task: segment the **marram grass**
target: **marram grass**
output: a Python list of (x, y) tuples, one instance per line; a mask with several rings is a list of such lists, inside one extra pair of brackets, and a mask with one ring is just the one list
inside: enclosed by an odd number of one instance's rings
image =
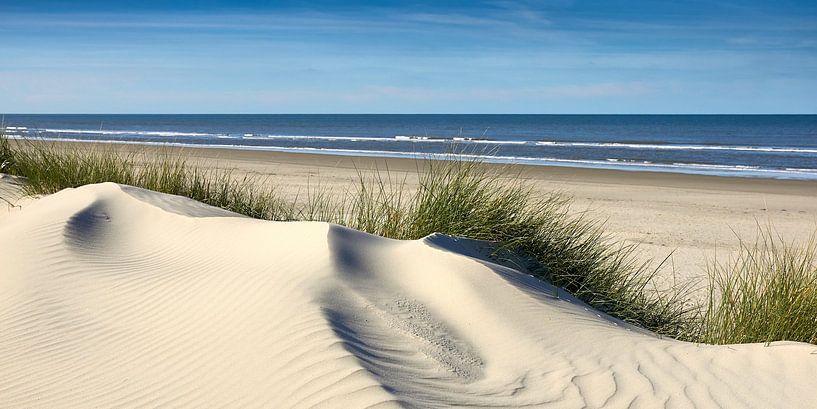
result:
[(695, 342), (718, 343), (769, 342), (781, 339), (817, 343), (817, 293), (814, 244), (804, 250), (776, 243), (770, 235), (753, 247), (745, 246), (737, 263), (711, 267), (710, 302), (701, 310), (689, 303), (687, 288), (680, 287), (658, 292), (652, 284), (657, 269), (634, 261), (634, 247), (614, 243), (604, 234), (602, 225), (586, 216), (569, 214), (569, 200), (558, 193), (540, 195), (527, 188), (520, 177), (507, 177), (508, 173), (472, 160), (426, 161), (418, 172), (419, 187), (410, 189), (404, 179), (395, 179), (389, 171), (360, 172), (357, 182), (341, 195), (332, 195), (318, 186), (312, 187), (295, 199), (285, 200), (263, 180), (239, 178), (227, 171), (202, 168), (173, 155), (124, 155), (111, 148), (68, 147), (31, 140), (11, 143), (0, 135), (0, 172), (27, 177), (26, 192), (30, 194), (49, 194), (65, 188), (100, 182), (114, 182), (187, 197), (254, 218), (291, 221), (305, 220), (337, 223), (380, 236), (401, 239), (417, 239), (436, 232), (495, 243), (497, 253), (512, 256), (501, 259), (549, 281), (608, 314), (666, 336)]
[(700, 342), (720, 344), (759, 342), (769, 342), (783, 340), (817, 343), (817, 242), (814, 237), (802, 246), (786, 242), (769, 227), (761, 230), (758, 239), (753, 243), (741, 242), (741, 251), (735, 259), (726, 263), (713, 263), (710, 268), (710, 300), (701, 323)]
[(101, 182), (112, 182), (140, 187), (160, 192), (188, 197), (204, 203), (257, 218), (270, 219), (292, 219), (292, 209), (277, 197), (274, 191), (248, 179), (237, 179), (227, 171), (211, 170), (188, 164), (184, 159), (167, 154), (154, 156), (133, 154), (123, 155), (108, 147), (88, 148), (51, 144), (34, 140), (23, 140), (13, 144), (0, 135), (0, 172), (26, 177), (25, 192), (32, 195), (53, 193), (63, 189)]
[(407, 196), (404, 182), (391, 180), (381, 172), (359, 178), (359, 185), (353, 196), (351, 213), (341, 224), (382, 236), (403, 239), (417, 239), (435, 232), (496, 243), (500, 254), (509, 252), (528, 262), (520, 267), (562, 288), (599, 309), (624, 320), (664, 335), (685, 338), (690, 331), (690, 307), (682, 290), (662, 292), (654, 291), (651, 280), (656, 271), (633, 261), (634, 247), (618, 245), (607, 238), (600, 224), (584, 217), (568, 214), (569, 199), (557, 193), (538, 195), (523, 184), (522, 178), (507, 178), (507, 173), (474, 161), (451, 160), (447, 161), (428, 161), (419, 176), (419, 189)]

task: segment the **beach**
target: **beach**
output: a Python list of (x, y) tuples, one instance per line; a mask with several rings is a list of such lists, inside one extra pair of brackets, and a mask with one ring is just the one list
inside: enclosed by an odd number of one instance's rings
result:
[[(22, 179), (2, 176), (0, 192), (18, 207), (6, 206), (0, 217), (0, 329), (0, 407), (166, 406), (387, 408), (484, 407), (809, 407), (817, 397), (813, 373), (817, 368), (813, 345), (789, 342), (713, 346), (664, 339), (599, 311), (546, 282), (490, 261), (476, 242), (435, 234), (415, 241), (390, 240), (327, 223), (258, 221), (184, 198), (111, 183), (94, 184), (18, 201)], [(811, 217), (808, 185), (714, 180), (709, 189), (689, 188), (690, 179), (651, 175), (577, 174), (568, 169), (522, 169), (536, 189), (559, 188), (577, 196), (577, 204), (608, 217), (616, 237), (633, 241), (654, 240), (646, 250), (660, 254), (673, 246), (686, 246), (676, 256), (676, 265), (722, 241), (720, 222), (737, 209), (760, 215), (754, 200), (764, 197), (788, 235), (803, 232)], [(397, 175), (413, 172), (413, 162), (187, 149), (192, 159), (264, 177), (295, 190), (313, 180), (339, 188), (361, 168), (386, 166)]]
[[(184, 198), (112, 183), (86, 185), (37, 198), (22, 195), (23, 178), (0, 176), (0, 194), (6, 201), (0, 214), (0, 379), (0, 406), (21, 407), (156, 406), (293, 407), (659, 407), (810, 407), (817, 386), (811, 374), (817, 367), (812, 344), (781, 342), (715, 346), (666, 339), (597, 310), (563, 290), (514, 269), (494, 263), (482, 243), (438, 234), (410, 241), (392, 240), (325, 223), (259, 221)], [(654, 282), (658, 291), (687, 283), (704, 284), (707, 263), (733, 256), (741, 239), (753, 241), (759, 226), (771, 225), (786, 240), (807, 240), (815, 228), (817, 182), (532, 166), (487, 165), (543, 195), (556, 191), (573, 198), (570, 213), (602, 222), (612, 241), (638, 245), (637, 260), (654, 264), (670, 256)], [(293, 201), (318, 192), (339, 197), (363, 176), (375, 172), (409, 191), (418, 188), (419, 175), (435, 163), (419, 160), (283, 153), (229, 149), (49, 142), (56, 151), (84, 148), (119, 152), (137, 161), (177, 157), (201, 168), (230, 171), (235, 179), (252, 178)]]
[[(524, 184), (542, 194), (557, 191), (572, 199), (571, 211), (604, 223), (604, 229), (613, 240), (638, 246), (635, 254), (639, 260), (656, 265), (667, 259), (655, 282), (661, 286), (673, 285), (677, 282), (701, 281), (706, 275), (706, 267), (715, 261), (726, 262), (734, 256), (742, 240), (751, 245), (757, 237), (758, 229), (771, 227), (784, 241), (804, 243), (817, 231), (817, 181), (781, 180), (652, 172), (639, 172), (547, 166), (505, 165), (488, 165), (511, 177), (521, 176)], [(274, 186), (279, 193), (293, 200), (313, 188), (339, 197), (359, 180), (359, 173), (368, 174), (378, 171), (389, 176), (395, 185), (404, 183), (408, 190), (416, 188), (418, 175), (425, 165), (423, 160), (258, 151), (237, 149), (201, 148), (169, 148), (124, 144), (67, 143), (63, 146), (96, 146), (116, 149), (125, 154), (146, 153), (151, 157), (158, 155), (184, 155), (192, 164), (233, 171), (236, 178), (251, 177)]]

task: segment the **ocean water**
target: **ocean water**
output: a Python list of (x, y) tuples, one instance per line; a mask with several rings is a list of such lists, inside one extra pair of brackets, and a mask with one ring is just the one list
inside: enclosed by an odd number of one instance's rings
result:
[(158, 143), (233, 148), (367, 156), (445, 158), (454, 153), (491, 162), (582, 167), (772, 178), (817, 180), (817, 115), (37, 115), (15, 114), (2, 117), (6, 135), (15, 138), (38, 138), (92, 141), (118, 141), (153, 144)]

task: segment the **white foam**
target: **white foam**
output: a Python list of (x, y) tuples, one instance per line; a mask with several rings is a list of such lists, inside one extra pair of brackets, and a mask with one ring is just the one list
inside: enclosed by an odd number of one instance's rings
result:
[[(605, 148), (647, 150), (680, 151), (724, 151), (803, 154), (808, 155), (817, 154), (817, 148), (805, 147), (718, 145), (642, 143), (601, 142), (561, 141), (537, 141), (489, 139), (458, 136), (451, 138), (420, 135), (396, 135), (392, 137), (305, 135), (293, 135), (279, 134), (259, 135), (251, 133), (244, 133), (242, 137), (249, 140), (264, 140), (277, 139), (300, 140), (342, 141), (359, 142), (363, 141), (372, 142), (400, 142), (433, 143), (477, 144), (496, 145), (521, 145), (532, 144), (540, 146), (584, 148)], [(63, 129), (44, 128), (32, 130), (43, 133), (105, 135), (131, 135), (169, 137), (200, 137), (235, 138), (236, 136), (215, 133), (197, 132), (119, 130)], [(25, 127), (6, 127), (6, 130), (30, 131)]]
[(387, 142), (391, 140), (389, 138), (373, 137), (343, 136), (332, 136), (310, 135), (273, 135), (275, 134), (264, 137), (255, 137), (249, 139), (278, 139), (301, 140), (322, 140), (335, 141), (339, 140), (344, 141), (376, 141)]
[(606, 142), (572, 142), (550, 141), (537, 141), (535, 144), (545, 146), (574, 147), (601, 148), (621, 148), (645, 150), (683, 150), (696, 151), (701, 150), (724, 151), (770, 152), (789, 153), (801, 153), (810, 154), (817, 153), (817, 148), (774, 147), (754, 146), (703, 145), (669, 144), (648, 144), (628, 143)]
[[(258, 135), (250, 133), (244, 133), (242, 137), (249, 140), (268, 140), (272, 139), (305, 140), (366, 142), (400, 142), (433, 143), (480, 144), (493, 145), (519, 145), (534, 144), (540, 146), (584, 148), (609, 148), (643, 150), (686, 151), (727, 151), (772, 153), (817, 154), (817, 148), (758, 146), (720, 145), (668, 144), (602, 142), (529, 141), (521, 140), (503, 140), (463, 137), (455, 137), (451, 138), (411, 135), (397, 135), (393, 137), (348, 136), (304, 135), (286, 135), (280, 134)], [(170, 137), (201, 137), (234, 138), (236, 136), (199, 132), (153, 131), (67, 129), (58, 129), (44, 128), (35, 131), (46, 133), (102, 135), (132, 135)], [(26, 127), (6, 127), (7, 130), (18, 130), (27, 131)]]
[(204, 133), (198, 132), (187, 132), (165, 131), (147, 131), (125, 130), (95, 130), (73, 129), (56, 129), (46, 128), (44, 129), (37, 129), (36, 131), (44, 133), (71, 134), (109, 135), (131, 135), (154, 136), (172, 137), (185, 136), (219, 136), (219, 134)]
[[(300, 147), (258, 146), (218, 144), (193, 144), (176, 142), (128, 141), (92, 141), (99, 143), (119, 143), (137, 145), (151, 145), (208, 148), (284, 152), (299, 152), (332, 155), (351, 156), (364, 156), (437, 160), (466, 159), (478, 160), (489, 163), (513, 164), (612, 169), (632, 171), (650, 171), (695, 174), (724, 175), (729, 176), (817, 180), (817, 169), (797, 168), (772, 169), (753, 166), (685, 163), (656, 163), (649, 161), (633, 161), (611, 158), (599, 160), (567, 159), (563, 158), (496, 155), (440, 153), (402, 152), (379, 150)], [(40, 138), (16, 137), (12, 139), (31, 139), (73, 142), (90, 142), (80, 139), (38, 137)]]

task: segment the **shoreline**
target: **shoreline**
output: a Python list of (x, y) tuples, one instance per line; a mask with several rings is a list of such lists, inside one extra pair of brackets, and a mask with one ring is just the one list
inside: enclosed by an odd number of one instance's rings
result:
[[(627, 185), (638, 184), (647, 186), (685, 188), (698, 188), (745, 192), (784, 194), (800, 194), (805, 191), (809, 191), (817, 198), (817, 180), (805, 179), (770, 178), (747, 176), (699, 174), (668, 171), (611, 169), (605, 168), (537, 164), (484, 162), (489, 167), (520, 169), (522, 177), (536, 179), (607, 183)], [(152, 143), (117, 141), (91, 141), (44, 139), (35, 140), (57, 145), (115, 146), (118, 150), (133, 153), (145, 151), (162, 151), (167, 150), (184, 152), (190, 156), (203, 159), (214, 159), (225, 158), (250, 162), (272, 161), (276, 163), (309, 164), (325, 167), (330, 161), (335, 166), (347, 169), (354, 169), (357, 164), (392, 164), (392, 170), (407, 171), (417, 170), (417, 164), (429, 161), (444, 161), (448, 159), (425, 158), (419, 157), (413, 158), (289, 151), (220, 146), (201, 146), (165, 143)], [(10, 138), (10, 141), (20, 141), (25, 139)]]
[[(612, 162), (597, 160), (579, 160), (551, 158), (499, 157), (467, 153), (454, 154), (448, 153), (418, 153), (338, 149), (296, 148), (267, 146), (239, 145), (189, 144), (169, 142), (103, 140), (96, 141), (64, 138), (30, 138), (12, 134), (9, 140), (34, 140), (49, 143), (120, 145), (182, 149), (209, 149), (235, 151), (247, 151), (269, 153), (313, 155), (419, 161), (430, 160), (447, 160), (452, 157), (459, 157), (465, 160), (475, 160), (492, 165), (578, 169), (638, 173), (668, 174), (749, 179), (796, 181), (817, 182), (817, 173), (799, 172), (792, 170), (724, 168), (720, 171), (716, 170), (721, 165), (652, 163), (650, 165), (625, 162)], [(785, 174), (780, 177), (772, 177), (771, 174)]]

